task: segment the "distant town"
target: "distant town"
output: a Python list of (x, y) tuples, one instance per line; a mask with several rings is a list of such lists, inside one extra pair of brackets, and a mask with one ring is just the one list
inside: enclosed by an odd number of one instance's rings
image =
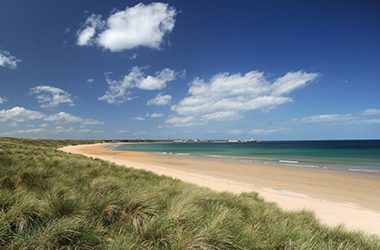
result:
[(124, 140), (114, 140), (112, 141), (125, 142), (157, 142), (176, 143), (249, 143), (258, 142), (258, 140), (252, 139), (220, 139), (210, 140), (190, 139), (168, 139), (162, 140), (144, 139), (128, 139)]

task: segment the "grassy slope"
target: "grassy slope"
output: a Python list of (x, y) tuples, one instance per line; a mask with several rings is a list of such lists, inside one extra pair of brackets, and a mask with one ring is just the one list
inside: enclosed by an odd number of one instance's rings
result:
[(226, 193), (217, 193), (169, 178), (158, 176), (148, 172), (123, 168), (103, 161), (56, 151), (56, 147), (77, 142), (38, 141), (0, 138), (0, 248), (20, 249), (76, 248), (85, 249), (101, 248), (114, 249), (380, 249), (380, 242), (378, 238), (348, 232), (338, 228), (331, 229), (320, 225), (310, 212), (286, 213), (280, 210), (273, 204), (264, 202), (253, 193), (237, 196)]

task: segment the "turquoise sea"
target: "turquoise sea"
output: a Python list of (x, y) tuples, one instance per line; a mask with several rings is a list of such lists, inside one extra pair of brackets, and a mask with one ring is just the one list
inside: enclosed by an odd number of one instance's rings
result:
[(345, 170), (355, 172), (374, 173), (372, 174), (380, 173), (380, 140), (347, 140), (343, 141), (267, 141), (247, 143), (154, 143), (126, 144), (118, 145), (114, 150), (136, 151), (153, 152), (163, 154), (175, 155), (181, 157), (201, 157), (215, 159), (215, 158), (249, 163), (274, 164), (310, 168)]

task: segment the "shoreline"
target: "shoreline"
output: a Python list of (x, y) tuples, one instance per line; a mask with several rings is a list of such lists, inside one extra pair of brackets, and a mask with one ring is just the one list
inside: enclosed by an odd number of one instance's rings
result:
[(380, 184), (380, 178), (370, 178), (360, 175), (347, 175), (297, 167), (277, 166), (254, 164), (234, 163), (225, 161), (198, 159), (168, 155), (161, 155), (153, 153), (125, 151), (115, 151), (108, 148), (113, 145), (123, 143), (104, 143), (85, 145), (69, 146), (59, 149), (64, 152), (78, 154), (110, 161), (119, 165), (151, 171), (157, 174), (171, 177), (221, 192), (231, 192), (237, 194), (244, 192), (256, 192), (267, 201), (277, 203), (282, 209), (292, 211), (304, 209), (313, 211), (323, 224), (333, 226), (344, 224), (347, 229), (360, 230), (367, 233), (380, 235), (380, 201), (377, 197)]
[(373, 178), (380, 178), (380, 169), (373, 169), (370, 167), (366, 168), (360, 167), (363, 165), (354, 165), (348, 166), (343, 164), (320, 162), (307, 162), (307, 158), (295, 159), (286, 157), (280, 158), (260, 158), (242, 155), (237, 156), (231, 155), (207, 154), (195, 153), (179, 152), (175, 153), (171, 152), (146, 151), (134, 150), (119, 150), (117, 145), (128, 144), (154, 144), (156, 143), (146, 142), (141, 143), (132, 142), (124, 143), (123, 142), (107, 146), (108, 150), (126, 152), (143, 152), (156, 155), (162, 155), (170, 157), (182, 157), (190, 159), (217, 161), (223, 161), (231, 163), (254, 165), (286, 167), (301, 169), (309, 169), (313, 171), (327, 172), (334, 173), (352, 175), (358, 175)]

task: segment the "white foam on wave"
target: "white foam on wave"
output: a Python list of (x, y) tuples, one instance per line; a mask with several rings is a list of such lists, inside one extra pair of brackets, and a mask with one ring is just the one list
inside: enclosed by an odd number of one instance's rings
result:
[(254, 161), (252, 160), (239, 160), (239, 162), (246, 163), (254, 163)]
[(295, 165), (295, 166), (303, 168), (319, 168), (319, 166), (317, 165), (308, 165), (302, 164), (299, 164)]
[(207, 155), (208, 157), (219, 158), (225, 158), (225, 156), (221, 155)]
[(348, 171), (359, 172), (363, 172), (374, 173), (378, 173), (380, 172), (379, 170), (369, 169), (355, 169), (351, 168), (347, 170), (350, 170)]
[(176, 153), (176, 155), (181, 156), (188, 156), (190, 154), (186, 153)]
[(278, 162), (282, 165), (295, 167), (306, 168), (318, 168), (321, 166), (315, 165), (303, 164), (299, 164), (299, 161), (293, 160), (279, 160)]
[(295, 160), (279, 160), (280, 163), (297, 164), (299, 163), (299, 162)]
[(173, 153), (171, 152), (162, 152), (159, 154), (166, 155), (173, 155)]

